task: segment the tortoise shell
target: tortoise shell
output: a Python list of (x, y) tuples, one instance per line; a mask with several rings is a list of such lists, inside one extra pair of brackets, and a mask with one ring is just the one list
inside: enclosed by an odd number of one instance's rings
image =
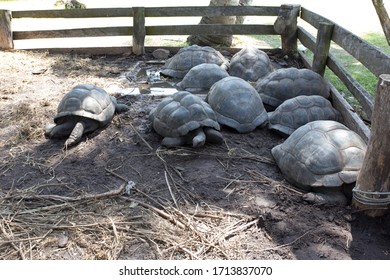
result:
[(263, 51), (253, 46), (249, 46), (244, 48), (234, 55), (230, 62), (229, 75), (239, 77), (247, 81), (256, 81), (259, 79), (264, 77), (273, 71), (273, 68), (270, 60), (267, 54)]
[(237, 77), (226, 77), (213, 85), (206, 97), (206, 101), (210, 104), (211, 108), (215, 111), (219, 123), (233, 128), (242, 133), (247, 133), (254, 130), (258, 126), (265, 124), (268, 118), (267, 112), (265, 110), (260, 97), (254, 88), (246, 81)]
[(193, 45), (187, 47), (181, 48), (174, 56), (167, 60), (164, 66), (162, 67), (161, 74), (175, 78), (182, 79), (188, 72), (192, 68), (197, 65), (204, 63), (209, 63), (216, 64), (223, 67), (225, 69), (227, 69), (229, 64), (228, 60), (218, 51), (212, 48), (207, 46), (203, 47), (197, 45)]
[(202, 63), (190, 69), (190, 70), (185, 76), (182, 81), (177, 84), (180, 89), (188, 91), (193, 93), (197, 93), (208, 92), (208, 91), (214, 83), (224, 78), (229, 76), (226, 70), (225, 70), (216, 64)]
[(263, 79), (257, 82), (255, 87), (262, 99), (263, 103), (272, 107), (277, 107), (286, 100), (301, 95), (320, 95), (327, 99), (330, 95), (330, 90), (328, 85), (324, 79), (320, 75), (313, 71), (308, 69), (286, 68), (282, 68), (271, 73)]
[(317, 120), (309, 123), (299, 128), (289, 136), (285, 142), (273, 148), (271, 152), (278, 166), (285, 177), (289, 181), (293, 184), (304, 189), (309, 189), (312, 187), (336, 187), (355, 182), (361, 168), (367, 147), (363, 139), (357, 134), (339, 122), (328, 120)]
[(289, 135), (295, 131), (298, 128), (312, 121), (319, 120), (328, 120), (341, 121), (341, 115), (337, 110), (333, 108), (331, 102), (320, 95), (306, 96), (302, 95), (285, 101), (272, 112), (268, 112), (268, 128), (276, 131), (284, 135)]
[(192, 94), (186, 91), (179, 91), (172, 95), (163, 99), (158, 105), (151, 115), (154, 129), (157, 133), (164, 137), (178, 137), (183, 136), (200, 127), (210, 127), (217, 130), (220, 129), (215, 113), (209, 105), (198, 96)]
[(116, 107), (116, 100), (112, 97), (103, 89), (93, 85), (87, 84), (82, 84), (75, 87), (63, 97), (58, 106), (57, 110), (57, 114), (54, 119), (54, 123), (61, 123), (66, 122), (66, 119), (76, 116), (86, 118), (97, 121), (100, 126), (105, 126), (111, 121), (114, 115)]

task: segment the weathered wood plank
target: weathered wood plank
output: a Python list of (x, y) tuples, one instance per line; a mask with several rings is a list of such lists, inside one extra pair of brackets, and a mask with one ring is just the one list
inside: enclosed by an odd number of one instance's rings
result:
[(314, 53), (313, 63), (312, 70), (322, 76), (324, 76), (327, 61), (330, 47), (331, 43), (331, 39), (334, 25), (333, 24), (325, 23), (320, 23), (318, 30), (317, 37), (316, 47)]
[(286, 4), (281, 6), (278, 16), (274, 24), (274, 28), (277, 33), (281, 35), (282, 49), (283, 54), (296, 56), (298, 54), (297, 43), (297, 19), (299, 15), (300, 9), (300, 5), (288, 5)]
[(102, 27), (100, 28), (84, 28), (74, 29), (52, 30), (26, 31), (17, 31), (13, 32), (13, 40), (38, 39), (58, 38), (81, 37), (85, 37), (108, 36), (130, 36), (133, 32), (133, 27)]
[[(150, 17), (164, 17), (205, 16), (227, 16), (231, 15), (256, 16), (277, 16), (279, 11), (279, 7), (241, 6), (225, 6), (217, 7), (219, 6), (202, 7), (197, 6), (193, 7), (145, 7), (145, 16)], [(23, 11), (13, 11), (13, 18), (82, 18), (105, 17), (133, 17), (133, 12), (132, 8), (97, 8), (95, 9), (65, 9), (61, 10), (57, 9), (51, 10)]]
[(72, 52), (70, 53), (75, 54), (97, 55), (121, 55), (125, 54), (127, 55), (131, 54), (131, 46), (125, 46), (123, 47), (72, 47), (56, 48), (38, 49), (34, 49), (34, 51), (47, 52), (55, 54), (59, 53), (60, 54)]
[[(145, 7), (145, 17), (170, 17), (193, 16), (216, 16), (227, 15), (262, 16), (277, 16), (279, 11), (279, 7), (245, 6), (210, 6), (202, 7), (197, 6), (193, 7)], [(133, 17), (133, 12), (132, 8), (96, 8), (94, 9), (68, 9), (38, 10), (14, 11), (14, 18), (82, 18), (105, 17)]]
[(301, 12), (301, 18), (316, 28), (318, 28), (320, 22), (326, 22), (334, 24), (334, 28), (332, 38), (332, 40), (344, 49), (359, 61), (373, 73), (378, 77), (382, 74), (386, 73), (390, 73), (390, 56), (379, 50), (378, 48), (357, 36), (349, 31), (326, 18), (308, 10), (302, 7)]
[(12, 17), (11, 11), (7, 10), (0, 10), (0, 49), (12, 49), (13, 47), (13, 42), (11, 25)]
[(145, 8), (143, 7), (133, 7), (133, 15), (134, 13), (133, 22), (134, 29), (133, 36), (133, 52), (137, 55), (141, 55), (145, 53), (144, 45), (146, 32), (145, 25)]
[(272, 25), (233, 25), (211, 24), (200, 24), (196, 25), (181, 25), (159, 26), (146, 26), (146, 35), (182, 35), (211, 34), (222, 34), (247, 35), (251, 34), (274, 35), (278, 35), (274, 30)]
[[(277, 35), (272, 25), (211, 25), (199, 25), (185, 25), (181, 26), (149, 26), (145, 27), (146, 35), (179, 35), (202, 34), (239, 34), (243, 35), (254, 34), (273, 35)], [(107, 36), (129, 36), (134, 34), (134, 27), (125, 27), (121, 26), (119, 27), (82, 28), (74, 29), (50, 30), (26, 31), (15, 31), (13, 34), (13, 40), (36, 39), (60, 38), (75, 37), (84, 37)]]
[[(340, 112), (343, 118), (343, 122), (346, 126), (354, 131), (361, 136), (366, 143), (368, 143), (371, 134), (370, 129), (366, 126), (362, 120), (347, 101), (343, 97), (333, 85), (327, 80), (326, 80), (330, 88), (332, 105)], [(303, 52), (299, 52), (300, 56), (304, 63), (307, 68), (311, 69), (312, 65), (310, 60)]]
[(191, 7), (145, 7), (145, 17), (169, 17), (192, 16), (206, 16), (210, 17), (217, 16), (233, 16), (231, 15), (240, 16), (277, 16), (279, 11), (280, 7), (248, 6), (208, 6), (204, 7), (196, 6)]
[(35, 10), (17, 11), (13, 11), (13, 18), (83, 18), (106, 17), (133, 17), (133, 12), (131, 8), (96, 8), (94, 9), (64, 9), (42, 10)]
[(341, 64), (340, 64), (334, 56), (330, 54), (328, 58), (327, 66), (331, 69), (336, 76), (342, 81), (347, 88), (359, 102), (367, 116), (370, 121), (372, 113), (373, 107), (373, 98), (355, 79), (351, 76), (346, 68)]
[[(352, 77), (344, 66), (338, 62), (336, 58), (332, 54), (328, 54), (327, 65), (332, 72), (338, 77), (352, 94), (359, 102), (363, 109), (367, 115), (368, 119), (371, 119), (371, 116), (373, 108), (373, 97)], [(298, 30), (298, 37), (301, 43), (310, 50), (314, 53), (315, 51), (315, 38), (308, 32), (304, 29), (300, 27)]]
[[(58, 53), (67, 53), (71, 52), (75, 54), (80, 54), (103, 55), (118, 55), (122, 54), (129, 55), (131, 54), (131, 46), (115, 47), (108, 47), (104, 46), (100, 47), (78, 47), (50, 48), (35, 49), (33, 50), (41, 52)], [(221, 47), (223, 48), (216, 48), (217, 50), (222, 51), (226, 51), (233, 55), (241, 50), (242, 48)], [(164, 50), (165, 49), (169, 50), (171, 54), (177, 53), (182, 47), (174, 47), (164, 46)], [(280, 49), (261, 49), (270, 55), (278, 54), (280, 53)], [(145, 46), (145, 51), (150, 53), (157, 49), (161, 48), (161, 46)]]
[(316, 38), (312, 35), (305, 29), (299, 26), (298, 27), (298, 40), (307, 48), (314, 53), (315, 51), (316, 42)]

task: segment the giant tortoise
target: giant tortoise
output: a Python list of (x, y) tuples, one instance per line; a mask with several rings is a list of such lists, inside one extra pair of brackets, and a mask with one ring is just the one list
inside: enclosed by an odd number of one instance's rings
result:
[(183, 90), (188, 91), (192, 93), (207, 93), (213, 84), (218, 81), (224, 78), (229, 76), (226, 70), (222, 69), (221, 67), (216, 64), (208, 63), (202, 63), (190, 69), (190, 70), (184, 77), (182, 81), (177, 84), (178, 87)]
[(197, 45), (194, 45), (182, 48), (181, 48), (174, 56), (167, 60), (165, 64), (161, 69), (160, 73), (166, 76), (182, 79), (188, 72), (192, 68), (197, 65), (204, 63), (211, 63), (216, 64), (226, 70), (228, 69), (229, 63), (227, 59), (218, 51), (211, 47), (207, 46), (202, 47)]
[(287, 100), (277, 107), (275, 111), (268, 113), (268, 128), (276, 131), (285, 136), (293, 133), (298, 128), (312, 121), (319, 120), (328, 120), (341, 121), (341, 115), (332, 105), (330, 101), (319, 95), (314, 95), (310, 96), (302, 95)]
[(363, 139), (359, 135), (342, 124), (338, 122), (329, 120), (318, 120), (309, 123), (299, 128), (288, 137), (286, 141), (281, 144), (274, 147), (271, 152), (279, 168), (287, 180), (296, 186), (305, 189), (309, 189), (312, 187), (338, 187), (355, 182), (361, 168), (365, 154), (367, 146)]
[(257, 127), (265, 124), (268, 118), (267, 112), (265, 110), (260, 97), (252, 85), (240, 78), (236, 77), (227, 77), (215, 83), (211, 88), (206, 98), (206, 102), (208, 102), (215, 112), (219, 123), (235, 129), (236, 130), (241, 133), (247, 133), (252, 131)]
[(263, 103), (271, 107), (277, 107), (286, 100), (301, 95), (320, 95), (327, 99), (330, 95), (330, 90), (328, 85), (324, 79), (317, 73), (309, 69), (285, 68), (276, 70), (257, 82), (255, 87), (262, 99)]
[(218, 143), (222, 142), (223, 138), (222, 134), (219, 132), (220, 128), (215, 114), (211, 107), (201, 98), (186, 91), (179, 91), (172, 95), (163, 99), (151, 113), (150, 116), (154, 130), (160, 135), (164, 137), (161, 144), (164, 146), (180, 146), (190, 144), (194, 147), (198, 147), (203, 145), (207, 142)]
[(265, 77), (273, 71), (273, 68), (270, 60), (267, 54), (263, 51), (253, 46), (248, 46), (237, 52), (231, 59), (230, 64), (229, 75), (239, 77), (247, 81), (252, 81), (254, 82), (261, 78)]
[(80, 142), (81, 139), (84, 134), (91, 132), (110, 123), (113, 117), (115, 112), (122, 112), (129, 108), (123, 104), (117, 104), (115, 97), (111, 96), (103, 89), (94, 85), (88, 84), (82, 84), (76, 86), (63, 97), (58, 106), (57, 110), (57, 114), (54, 118), (54, 124), (47, 125), (45, 131), (45, 136), (49, 138), (67, 138), (65, 145), (68, 147), (73, 146)]

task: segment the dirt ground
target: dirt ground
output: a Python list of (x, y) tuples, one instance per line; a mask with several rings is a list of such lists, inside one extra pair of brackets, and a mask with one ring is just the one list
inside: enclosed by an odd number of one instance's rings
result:
[[(247, 134), (239, 134), (223, 126), (224, 144), (208, 144), (200, 148), (164, 148), (160, 146), (161, 137), (154, 132), (148, 117), (150, 111), (163, 97), (148, 94), (148, 86), (138, 70), (149, 67), (156, 69), (161, 66), (148, 54), (141, 58), (129, 54), (121, 56), (90, 56), (18, 51), (14, 52), (0, 52), (0, 184), (0, 259), (281, 259), (390, 259), (390, 217), (368, 218), (350, 205), (331, 201), (320, 203), (310, 200), (310, 196), (286, 182), (272, 159), (270, 149), (285, 139), (263, 127)], [(84, 137), (80, 144), (70, 149), (64, 149), (64, 140), (49, 140), (44, 137), (44, 127), (52, 121), (60, 98), (74, 86), (81, 83), (90, 83), (104, 88), (117, 97), (119, 102), (130, 106), (130, 111), (115, 116), (109, 126)], [(143, 86), (142, 95), (120, 95), (118, 90), (135, 86)], [(271, 55), (272, 61), (283, 68), (295, 63)]]

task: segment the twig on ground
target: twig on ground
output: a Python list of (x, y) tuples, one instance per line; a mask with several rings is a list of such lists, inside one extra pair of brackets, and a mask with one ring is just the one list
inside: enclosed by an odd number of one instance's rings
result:
[(28, 197), (23, 198), (25, 199), (45, 199), (63, 201), (67, 201), (74, 202), (84, 200), (91, 200), (104, 198), (118, 195), (122, 194), (125, 188), (126, 184), (122, 184), (119, 188), (109, 191), (102, 193), (81, 195), (76, 197), (63, 196), (57, 195), (35, 195)]
[(166, 219), (172, 223), (178, 226), (179, 228), (184, 229), (187, 227), (181, 222), (176, 219), (171, 215), (155, 207), (148, 204), (135, 199), (125, 197), (121, 197), (122, 199), (136, 203), (147, 209), (148, 209), (154, 212), (160, 216)]
[(133, 125), (131, 122), (129, 124), (133, 130), (142, 141), (149, 149), (153, 151), (153, 148), (152, 147), (142, 136)]
[[(0, 246), (8, 243), (17, 251), (20, 256), (22, 260), (26, 260), (25, 255), (19, 246), (19, 249), (15, 244), (16, 241), (14, 240), (12, 240), (12, 235), (6, 232), (5, 228), (4, 227), (4, 223), (1, 223), (0, 225), (0, 229), (4, 236), (7, 240), (4, 242), (0, 243)], [(19, 243), (19, 245), (20, 247), (22, 243)], [(10, 230), (12, 233), (11, 229)]]
[(167, 175), (167, 171), (164, 171), (165, 180), (170, 194), (174, 203), (177, 209), (178, 208), (180, 207), (178, 205), (176, 199), (170, 185)]
[(309, 234), (312, 233), (317, 230), (325, 226), (321, 225), (319, 226), (309, 230), (294, 240), (288, 243), (283, 244), (273, 247), (262, 249), (257, 252), (262, 252), (267, 251), (281, 249), (281, 248), (288, 247), (292, 245), (300, 240)]

